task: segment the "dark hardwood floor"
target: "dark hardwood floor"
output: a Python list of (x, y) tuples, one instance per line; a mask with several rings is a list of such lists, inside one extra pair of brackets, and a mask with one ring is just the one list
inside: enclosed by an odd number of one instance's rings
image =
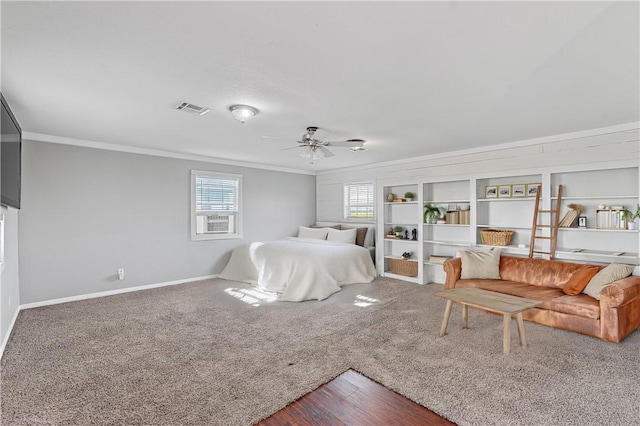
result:
[(352, 370), (348, 370), (336, 378), (290, 404), (270, 417), (259, 422), (257, 426), (283, 426), (328, 425), (334, 426), (349, 425), (355, 426), (380, 425), (456, 425), (428, 409), (396, 393)]

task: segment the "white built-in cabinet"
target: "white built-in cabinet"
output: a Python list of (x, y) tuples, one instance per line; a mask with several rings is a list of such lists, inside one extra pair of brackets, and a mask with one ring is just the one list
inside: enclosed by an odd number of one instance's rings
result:
[[(582, 215), (587, 217), (587, 228), (559, 228), (556, 259), (579, 262), (640, 264), (638, 255), (640, 242), (638, 230), (618, 229), (596, 229), (596, 211), (601, 205), (622, 206), (634, 212), (639, 202), (639, 167), (619, 167), (587, 170), (583, 169), (567, 170), (548, 170), (543, 173), (518, 175), (513, 173), (459, 179), (404, 182), (378, 181), (378, 187), (377, 236), (377, 263), (379, 274), (418, 283), (444, 282), (445, 276), (441, 262), (441, 257), (453, 257), (460, 249), (482, 246), (481, 231), (488, 228), (507, 229), (514, 231), (510, 246), (500, 246), (503, 253), (518, 256), (528, 256), (535, 199), (527, 193), (518, 197), (487, 196), (486, 187), (504, 187), (516, 185), (518, 189), (529, 188), (539, 184), (541, 189), (541, 208), (546, 209), (556, 205), (558, 185), (563, 185), (560, 220), (568, 210), (568, 204), (581, 204), (586, 209)], [(446, 210), (469, 208), (469, 223), (424, 223), (423, 213), (425, 204), (437, 205)], [(418, 263), (418, 275), (413, 278), (391, 273), (388, 259), (398, 259), (406, 250), (414, 253), (410, 261)], [(387, 238), (388, 231), (395, 226), (407, 228), (410, 238), (412, 229), (417, 229), (417, 240)], [(386, 197), (390, 192), (401, 198), (408, 191), (415, 193), (418, 199), (410, 202), (389, 202)], [(536, 240), (536, 249), (549, 250), (545, 240)], [(539, 223), (549, 223), (542, 217)]]

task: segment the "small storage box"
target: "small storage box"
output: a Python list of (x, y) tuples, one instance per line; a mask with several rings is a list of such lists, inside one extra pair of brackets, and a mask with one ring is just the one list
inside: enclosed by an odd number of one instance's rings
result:
[(508, 246), (514, 233), (514, 232), (510, 230), (488, 229), (480, 231), (482, 243), (487, 245), (502, 246)]
[(414, 260), (408, 260), (391, 258), (387, 260), (389, 261), (389, 266), (391, 273), (411, 277), (416, 277), (418, 274), (418, 262)]

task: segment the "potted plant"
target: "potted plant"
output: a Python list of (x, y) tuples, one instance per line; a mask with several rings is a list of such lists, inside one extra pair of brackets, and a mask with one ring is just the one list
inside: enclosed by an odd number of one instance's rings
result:
[(397, 237), (401, 237), (404, 229), (402, 226), (395, 226), (393, 229), (396, 234)]
[(434, 224), (439, 219), (441, 215), (441, 211), (439, 206), (431, 204), (426, 204), (424, 207), (425, 211), (424, 212), (424, 223)]
[(627, 227), (629, 230), (633, 230), (637, 229), (637, 226), (636, 219), (640, 219), (640, 204), (638, 204), (638, 205), (635, 212), (631, 212), (630, 210), (626, 209), (625, 208), (622, 212), (622, 216), (621, 216), (623, 220), (627, 220)]
[(412, 192), (406, 192), (404, 195), (405, 198), (407, 202), (411, 202), (415, 196), (416, 195)]

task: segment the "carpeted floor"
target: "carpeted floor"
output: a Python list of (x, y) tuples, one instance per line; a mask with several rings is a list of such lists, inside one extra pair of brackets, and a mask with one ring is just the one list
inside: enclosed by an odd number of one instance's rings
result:
[(640, 424), (640, 334), (638, 330), (621, 344), (609, 344), (593, 338), (525, 322), (529, 348), (518, 347), (516, 326), (513, 330), (511, 355), (502, 355), (502, 318), (475, 310), (469, 312), (470, 330), (461, 330), (460, 308), (455, 306), (446, 337), (438, 337), (445, 302), (432, 294), (443, 287), (435, 284), (423, 286), (379, 278), (371, 284), (352, 285), (322, 302), (268, 303), (251, 296), (247, 285), (220, 280), (212, 280), (22, 311), (2, 361), (0, 393), (3, 425), (30, 424), (188, 424), (251, 425), (350, 368), (352, 368), (461, 425), (567, 425)]

